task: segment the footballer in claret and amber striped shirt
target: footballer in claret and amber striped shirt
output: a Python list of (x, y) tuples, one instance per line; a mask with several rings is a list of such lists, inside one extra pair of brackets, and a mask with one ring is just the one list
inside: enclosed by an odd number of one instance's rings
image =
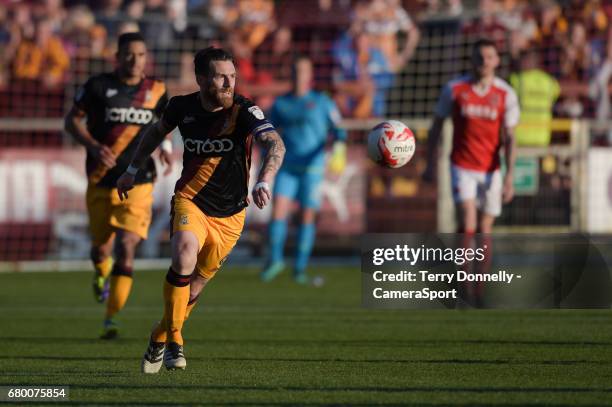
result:
[(159, 122), (147, 130), (131, 164), (116, 183), (120, 199), (130, 199), (138, 174), (148, 158), (166, 133), (178, 127), (184, 143), (184, 168), (180, 179), (176, 184), (171, 213), (172, 264), (168, 271), (164, 285), (164, 314), (162, 319), (153, 329), (141, 366), (143, 373), (157, 373), (163, 364), (169, 369), (185, 369), (186, 363), (183, 347), (182, 327), (194, 306), (203, 287), (214, 277), (240, 237), (244, 224), (246, 207), (249, 203), (248, 186), (252, 141), (258, 141), (266, 150), (257, 182), (252, 191), (253, 202), (261, 209), (271, 200), (271, 184), (282, 163), (285, 152), (284, 144), (259, 107), (243, 97), (233, 94), (237, 75), (232, 55), (221, 49), (212, 47), (197, 52), (194, 59), (196, 79), (200, 89), (197, 93), (172, 98)]
[[(115, 156), (117, 163), (114, 167), (110, 167), (99, 161), (90, 150), (87, 154), (86, 169), (89, 182), (94, 185), (110, 188), (114, 188), (118, 177), (123, 173), (129, 164), (139, 141), (138, 137), (144, 126), (159, 118), (168, 102), (165, 84), (161, 81), (145, 77), (139, 83), (132, 85), (124, 83), (120, 78), (117, 72), (99, 74), (89, 79), (83, 87), (79, 89), (75, 98), (75, 106), (87, 115), (87, 128), (94, 139), (100, 143), (109, 147)], [(146, 166), (146, 171), (140, 173), (137, 180), (137, 184), (154, 182), (156, 174), (153, 159), (148, 159)]]
[(175, 196), (191, 200), (204, 214), (215, 217), (227, 217), (239, 212), (247, 206), (248, 186), (252, 141), (261, 134), (274, 129), (258, 106), (242, 96), (235, 95), (233, 105), (229, 108), (211, 112), (204, 109), (200, 103), (199, 92), (187, 95), (175, 97), (171, 99), (164, 114), (164, 121), (170, 126), (179, 128), (184, 146), (182, 174), (175, 187)]
[[(95, 270), (93, 285), (95, 297), (100, 303), (107, 299), (107, 309), (102, 338), (109, 339), (117, 337), (117, 326), (113, 320), (116, 313), (123, 308), (130, 292), (132, 281), (132, 265), (136, 246), (141, 239), (146, 239), (151, 218), (153, 182), (156, 176), (154, 161), (150, 157), (135, 181), (137, 186), (130, 200), (119, 201), (115, 187), (117, 179), (129, 165), (144, 129), (160, 117), (168, 101), (165, 83), (144, 76), (147, 51), (143, 38), (139, 33), (128, 33), (119, 37), (116, 71), (91, 77), (77, 92), (73, 107), (66, 118), (66, 130), (87, 149), (86, 167), (88, 185), (86, 197), (92, 246), (91, 255)], [(165, 164), (171, 164), (171, 154), (164, 150), (159, 156)], [(111, 254), (116, 239), (114, 265)], [(109, 293), (107, 276), (112, 273)]]

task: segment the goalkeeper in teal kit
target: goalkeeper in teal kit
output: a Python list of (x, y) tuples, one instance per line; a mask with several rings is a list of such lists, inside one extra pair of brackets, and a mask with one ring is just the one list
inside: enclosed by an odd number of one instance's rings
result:
[[(270, 281), (286, 268), (283, 254), (288, 228), (287, 222), (293, 202), (297, 201), (300, 208), (300, 223), (297, 234), (295, 260), (293, 271), (294, 280), (300, 284), (308, 283), (306, 268), (313, 247), (316, 232), (315, 217), (321, 203), (320, 188), (325, 174), (326, 164), (333, 173), (341, 173), (346, 163), (346, 132), (338, 127), (341, 118), (335, 103), (326, 95), (312, 89), (313, 75), (312, 61), (305, 57), (300, 57), (295, 60), (293, 67), (293, 91), (278, 98), (271, 109), (269, 118), (281, 135), (286, 147), (286, 155), (282, 166), (276, 177), (273, 196), (273, 214), (269, 229), (270, 252), (266, 267), (260, 275), (262, 281)], [(329, 163), (325, 159), (325, 147), (329, 134), (334, 136), (335, 141)]]

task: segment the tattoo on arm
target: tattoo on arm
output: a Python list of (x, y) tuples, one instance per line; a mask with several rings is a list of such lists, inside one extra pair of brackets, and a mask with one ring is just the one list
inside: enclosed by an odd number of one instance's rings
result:
[(285, 147), (281, 138), (277, 132), (272, 130), (263, 133), (256, 138), (261, 145), (265, 147), (267, 151), (264, 157), (262, 167), (260, 171), (259, 178), (260, 181), (271, 182), (282, 164), (285, 153)]
[(173, 130), (173, 129), (164, 124), (163, 120), (159, 120), (145, 129), (131, 163), (135, 167), (140, 168), (164, 139), (169, 132)]

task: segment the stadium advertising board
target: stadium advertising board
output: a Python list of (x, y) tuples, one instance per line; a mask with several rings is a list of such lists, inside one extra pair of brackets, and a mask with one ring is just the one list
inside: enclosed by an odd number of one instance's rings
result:
[[(85, 155), (82, 149), (53, 149), (41, 150), (5, 149), (0, 151), (0, 240), (3, 244), (0, 253), (0, 260), (82, 259), (88, 257), (90, 247), (84, 196), (88, 186), (83, 164)], [(322, 206), (319, 218), (319, 233), (322, 238), (342, 236), (355, 239), (344, 241), (343, 246), (351, 245), (364, 230), (365, 216), (363, 164), (362, 152), (358, 146), (348, 150), (349, 164), (340, 177), (327, 176), (321, 186)], [(148, 240), (142, 244), (143, 254), (149, 257), (157, 257), (163, 254), (160, 246), (168, 244), (169, 207), (175, 184), (181, 172), (180, 151), (170, 176), (159, 176), (154, 188), (153, 220)], [(270, 207), (257, 211), (252, 204), (248, 211), (247, 231), (263, 234), (271, 215)], [(260, 155), (254, 150), (251, 186), (260, 163)]]

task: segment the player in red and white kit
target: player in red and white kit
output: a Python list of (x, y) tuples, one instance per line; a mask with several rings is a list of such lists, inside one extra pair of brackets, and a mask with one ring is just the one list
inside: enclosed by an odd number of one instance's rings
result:
[[(473, 73), (451, 81), (445, 85), (435, 109), (435, 116), (428, 138), (428, 162), (423, 178), (427, 181), (433, 181), (435, 172), (438, 143), (445, 118), (451, 116), (453, 123), (453, 141), (451, 157), (451, 175), (453, 195), (457, 208), (459, 232), (471, 234), (478, 232), (487, 234), (491, 232), (495, 218), (501, 214), (502, 201), (507, 204), (513, 197), (513, 175), (515, 156), (514, 128), (518, 123), (520, 114), (517, 96), (509, 84), (494, 75), (500, 61), (495, 44), (492, 40), (483, 39), (475, 43), (472, 55)], [(503, 180), (500, 168), (500, 150), (503, 146), (506, 170)]]
[[(428, 162), (423, 178), (427, 181), (432, 181), (435, 175), (437, 148), (445, 118), (451, 116), (453, 123), (453, 140), (451, 158), (451, 184), (458, 217), (460, 245), (466, 249), (476, 245), (485, 249), (485, 260), (464, 267), (474, 274), (484, 274), (490, 271), (493, 245), (490, 234), (496, 217), (501, 214), (502, 202), (507, 203), (513, 199), (513, 176), (515, 157), (514, 127), (518, 124), (520, 114), (517, 96), (509, 84), (494, 75), (500, 61), (495, 42), (483, 38), (475, 43), (472, 54), (472, 74), (451, 81), (445, 85), (435, 109), (435, 115), (428, 141)], [(458, 286), (460, 298), (456, 306), (470, 305), (480, 308), (484, 306), (483, 283), (463, 283)], [(500, 151), (503, 146), (506, 169), (503, 179), (500, 167)]]

